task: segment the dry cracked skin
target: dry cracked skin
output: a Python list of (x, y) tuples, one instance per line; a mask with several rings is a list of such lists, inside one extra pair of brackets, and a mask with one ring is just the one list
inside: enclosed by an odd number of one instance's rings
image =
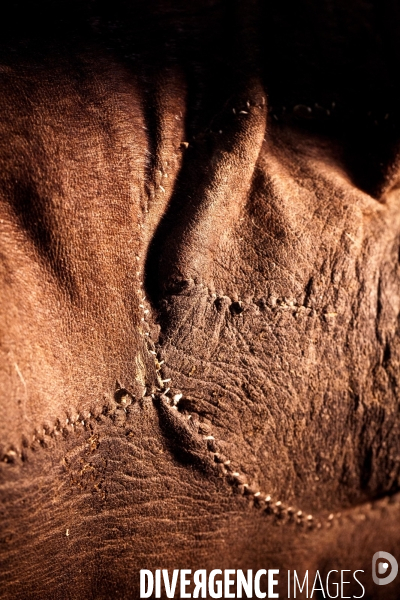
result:
[(399, 409), (400, 219), (398, 182), (400, 14), (395, 2), (301, 0), (295, 4), (220, 0), (52, 3), (14, 3), (13, 13), (1, 23), (0, 76), (0, 288), (1, 292), (0, 549), (0, 597), (9, 600), (138, 598), (139, 569), (320, 569), (364, 569), (368, 598), (398, 598), (396, 583), (381, 587), (370, 583), (371, 554), (383, 549), (399, 557), (400, 477)]

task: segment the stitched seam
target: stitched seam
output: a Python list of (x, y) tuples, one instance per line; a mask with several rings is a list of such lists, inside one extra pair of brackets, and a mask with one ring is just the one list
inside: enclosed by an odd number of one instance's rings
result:
[[(384, 508), (390, 501), (390, 496), (339, 512), (315, 516), (305, 513), (297, 507), (289, 506), (282, 502), (274, 499), (263, 491), (256, 489), (230, 460), (218, 452), (218, 442), (212, 434), (202, 435), (205, 444), (205, 453), (211, 460), (221, 477), (240, 494), (246, 497), (253, 507), (270, 517), (276, 525), (284, 524), (291, 525), (309, 531), (314, 530), (329, 529), (336, 523), (343, 523), (345, 518), (355, 519), (361, 522), (366, 521), (369, 510)], [(82, 430), (92, 433), (91, 420), (102, 421), (104, 417), (110, 419), (127, 410), (116, 403), (112, 406), (108, 401), (97, 414), (87, 413), (85, 418), (81, 413), (75, 418), (67, 418), (64, 425), (58, 418), (53, 429), (37, 430), (33, 436), (30, 444), (25, 444), (24, 450), (11, 449), (2, 456), (1, 460), (11, 466), (23, 463), (27, 458), (27, 451), (34, 451), (40, 448), (46, 449), (50, 441), (55, 440), (61, 436), (66, 436), (73, 432), (77, 433)], [(170, 389), (165, 386), (165, 380), (161, 380), (164, 389), (159, 388), (151, 394), (152, 398), (160, 401), (183, 420), (193, 419), (192, 414), (184, 415), (179, 412), (179, 402), (183, 398), (183, 394), (174, 394), (170, 398)], [(156, 368), (160, 370), (162, 361), (159, 354), (152, 350), (152, 354)], [(394, 499), (400, 498), (400, 493), (394, 495)]]
[[(265, 515), (270, 517), (276, 525), (283, 524), (292, 524), (299, 528), (311, 531), (331, 528), (335, 522), (342, 524), (344, 517), (355, 518), (360, 521), (365, 521), (367, 517), (363, 511), (363, 507), (377, 508), (386, 505), (389, 501), (388, 497), (340, 512), (316, 516), (306, 513), (298, 507), (290, 506), (279, 500), (274, 499), (263, 491), (254, 487), (241, 472), (240, 468), (233, 465), (230, 459), (218, 452), (218, 442), (211, 432), (202, 437), (205, 443), (205, 453), (216, 467), (220, 476), (240, 494), (246, 497), (253, 506)], [(102, 416), (111, 419), (119, 413), (128, 410), (116, 402), (113, 406), (109, 401), (95, 414), (89, 413), (80, 413), (75, 417), (67, 417), (64, 425), (58, 417), (53, 428), (37, 429), (30, 444), (24, 443), (25, 450), (19, 450), (11, 447), (0, 459), (3, 463), (14, 464), (25, 461), (27, 457), (26, 450), (35, 450), (38, 446), (46, 448), (50, 440), (56, 439), (62, 435), (69, 435), (72, 431), (76, 432), (82, 427), (89, 432), (91, 431), (90, 420), (95, 419), (101, 422)], [(162, 356), (161, 349), (156, 347), (150, 335), (150, 327), (149, 318), (151, 310), (143, 291), (143, 282), (139, 278), (139, 310), (141, 310), (140, 326), (139, 330), (148, 352), (153, 359), (158, 386), (154, 387), (148, 384), (152, 399), (164, 403), (168, 410), (176, 412), (183, 421), (186, 416), (179, 412), (179, 404), (184, 394), (171, 392), (171, 378), (162, 379), (161, 372), (165, 360)], [(207, 286), (200, 284), (203, 288), (207, 289), (212, 297), (217, 297)], [(193, 419), (193, 414), (187, 414), (186, 420)], [(138, 266), (137, 277), (142, 272)], [(139, 261), (141, 256), (137, 255), (135, 260)], [(147, 388), (143, 396), (147, 396)], [(400, 497), (400, 493), (394, 496)]]

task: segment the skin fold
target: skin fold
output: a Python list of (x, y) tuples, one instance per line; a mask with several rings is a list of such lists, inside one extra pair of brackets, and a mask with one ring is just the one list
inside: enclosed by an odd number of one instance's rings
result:
[[(382, 587), (371, 583), (371, 556), (381, 549), (399, 557), (399, 401), (400, 221), (398, 180), (400, 19), (396, 3), (318, 2), (303, 0), (296, 5), (198, 0), (193, 2), (17, 3), (1, 27), (0, 72), (0, 355), (0, 599), (138, 598), (139, 569), (256, 569), (364, 570), (365, 598), (398, 598), (396, 582)], [(348, 585), (348, 596), (360, 594), (359, 586)]]

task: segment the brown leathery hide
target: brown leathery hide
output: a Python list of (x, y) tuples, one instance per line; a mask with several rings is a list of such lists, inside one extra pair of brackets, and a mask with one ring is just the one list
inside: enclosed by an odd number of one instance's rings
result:
[(230, 569), (365, 570), (366, 599), (398, 599), (398, 583), (378, 587), (371, 581), (371, 555), (382, 549), (400, 558), (400, 443), (399, 439), (400, 293), (400, 12), (397, 2), (349, 0), (281, 2), (211, 0), (17, 1), (1, 18), (0, 35), (0, 599), (8, 600), (139, 599), (139, 569)]

